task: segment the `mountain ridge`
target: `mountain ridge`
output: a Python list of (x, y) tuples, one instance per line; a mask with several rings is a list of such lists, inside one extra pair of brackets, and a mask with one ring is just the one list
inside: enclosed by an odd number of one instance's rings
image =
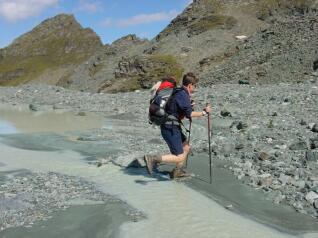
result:
[(33, 80), (47, 70), (59, 70), (60, 67), (65, 68), (73, 64), (78, 64), (82, 62), (95, 52), (102, 47), (101, 41), (94, 31), (89, 28), (82, 28), (73, 15), (61, 14), (44, 21), (30, 31), (15, 39), (11, 45), (1, 50), (0, 73), (0, 85), (16, 85), (22, 83), (28, 82)]
[[(54, 84), (76, 90), (95, 92), (115, 92), (149, 88), (155, 82), (167, 75), (175, 75), (179, 80), (185, 71), (193, 71), (201, 78), (204, 85), (229, 82), (236, 83), (241, 79), (253, 83), (275, 83), (285, 80), (296, 81), (303, 80), (302, 76), (311, 73), (309, 65), (317, 61), (318, 57), (315, 50), (317, 40), (315, 36), (317, 31), (315, 22), (311, 29), (305, 29), (305, 25), (300, 21), (309, 22), (311, 17), (317, 17), (318, 1), (314, 0), (239, 0), (235, 1), (215, 0), (195, 0), (152, 40), (143, 40), (132, 34), (122, 37), (111, 44), (103, 45), (94, 31), (88, 28), (83, 29), (72, 15), (61, 14), (57, 16), (46, 20), (29, 32), (16, 39), (10, 46), (0, 50), (0, 85), (15, 85), (23, 83), (40, 83)], [(290, 30), (297, 36), (293, 36), (284, 29), (284, 21), (295, 21), (296, 31)], [(290, 47), (279, 45), (280, 56), (271, 53), (280, 41), (289, 43)], [(285, 54), (287, 58), (300, 58), (304, 60), (292, 60), (296, 73), (284, 61)], [(302, 37), (298, 32), (307, 37), (307, 44), (302, 47)], [(274, 38), (269, 37), (271, 32), (276, 32)], [(295, 44), (288, 40), (289, 38), (294, 40)], [(293, 26), (291, 22), (286, 29)], [(243, 35), (243, 39), (236, 37)], [(259, 64), (254, 63), (259, 60)]]

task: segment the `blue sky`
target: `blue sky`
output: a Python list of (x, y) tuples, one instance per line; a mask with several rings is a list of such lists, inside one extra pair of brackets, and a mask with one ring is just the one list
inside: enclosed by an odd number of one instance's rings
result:
[(22, 34), (29, 31), (44, 20), (61, 13), (73, 14), (82, 26), (92, 28), (101, 38), (104, 43), (109, 43), (125, 35), (133, 33), (137, 34), (139, 37), (151, 39), (163, 29), (175, 16), (183, 11), (183, 9), (193, 0), (0, 0), (0, 48), (7, 46), (16, 38)]

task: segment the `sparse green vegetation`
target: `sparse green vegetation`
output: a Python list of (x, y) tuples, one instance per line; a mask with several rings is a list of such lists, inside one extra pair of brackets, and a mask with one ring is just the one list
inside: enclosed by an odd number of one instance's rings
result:
[(125, 92), (132, 91), (136, 90), (141, 88), (140, 83), (140, 77), (136, 76), (134, 76), (132, 77), (120, 79), (116, 79), (112, 82), (106, 82), (99, 88), (98, 92), (103, 92), (103, 91), (111, 93)]
[(150, 56), (146, 58), (138, 58), (134, 59), (137, 63), (143, 70), (143, 72), (136, 72), (128, 74), (125, 76), (118, 77), (111, 82), (106, 82), (100, 87), (99, 92), (103, 91), (110, 92), (121, 92), (132, 91), (143, 88), (144, 89), (150, 88), (154, 83), (160, 80), (166, 76), (175, 76), (179, 83), (183, 74), (183, 70), (179, 64), (174, 56), (170, 55), (164, 55), (159, 54)]
[(197, 35), (207, 31), (210, 30), (214, 29), (218, 27), (223, 27), (227, 29), (231, 29), (237, 22), (237, 21), (234, 17), (222, 15), (211, 15), (202, 18), (196, 21), (192, 24), (189, 26), (189, 30), (188, 30), (191, 35)]
[(177, 60), (174, 56), (170, 55), (155, 55), (151, 56), (151, 59), (160, 64), (165, 65), (165, 67), (157, 68), (155, 68), (153, 73), (151, 73), (155, 76), (157, 76), (157, 80), (169, 75), (176, 77), (177, 80), (181, 80), (182, 74), (183, 74), (183, 70), (177, 61)]
[(274, 124), (272, 119), (271, 118), (267, 125), (267, 128), (272, 129), (270, 128), (274, 128)]
[(257, 16), (259, 19), (263, 19), (263, 20), (272, 15), (276, 12), (283, 11), (297, 11), (301, 13), (303, 13), (309, 9), (312, 5), (314, 2), (314, 0), (259, 0), (258, 5), (258, 9)]
[(0, 79), (0, 85), (5, 86), (14, 86), (25, 83), (29, 81), (34, 79), (40, 75), (47, 69), (56, 69), (64, 65), (71, 64), (77, 64), (82, 62), (86, 57), (75, 55), (68, 55), (60, 56), (52, 54), (47, 56), (35, 56), (24, 59), (18, 58), (12, 58), (3, 62), (1, 62), (0, 67), (0, 74), (9, 74), (19, 69), (23, 69), (24, 73), (15, 77), (10, 77), (6, 79)]
[[(157, 36), (157, 40), (165, 37), (173, 33), (177, 34), (181, 30), (187, 29), (192, 26), (193, 29), (196, 28), (195, 24), (199, 24), (198, 28), (202, 29), (201, 33), (207, 30), (212, 29), (215, 27), (210, 24), (211, 23), (205, 24), (205, 21), (200, 23), (195, 19), (208, 18), (212, 15), (218, 19), (213, 19), (213, 21), (220, 20), (220, 15), (225, 5), (223, 0), (202, 0), (193, 3), (191, 8), (187, 9), (180, 15), (176, 18)], [(224, 25), (224, 22), (220, 24), (216, 23), (216, 26)], [(231, 22), (225, 21), (227, 24)], [(208, 27), (202, 26), (202, 25), (206, 25)]]
[(121, 87), (119, 87), (118, 92), (134, 91), (135, 90), (140, 89), (140, 78), (135, 76), (136, 77), (133, 77), (123, 81), (121, 85)]

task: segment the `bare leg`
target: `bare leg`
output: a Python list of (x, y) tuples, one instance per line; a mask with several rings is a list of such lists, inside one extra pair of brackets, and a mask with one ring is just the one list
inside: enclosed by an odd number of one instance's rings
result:
[(175, 163), (178, 168), (181, 168), (190, 150), (190, 147), (188, 143), (186, 142), (184, 143), (183, 144), (183, 153), (178, 155), (169, 154), (167, 155), (163, 155), (161, 158), (161, 162), (166, 163)]
[(183, 166), (185, 161), (188, 156), (188, 155), (190, 152), (190, 146), (188, 142), (184, 142), (183, 145), (183, 149), (185, 158), (183, 162), (181, 163), (183, 164), (177, 164), (177, 167), (180, 168)]

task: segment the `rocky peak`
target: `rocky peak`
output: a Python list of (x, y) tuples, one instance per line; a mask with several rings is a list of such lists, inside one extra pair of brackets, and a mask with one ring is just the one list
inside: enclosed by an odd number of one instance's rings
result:
[(45, 20), (38, 26), (35, 29), (43, 27), (51, 28), (51, 30), (56, 29), (66, 28), (66, 27), (70, 26), (78, 28), (81, 28), (81, 26), (76, 20), (73, 14), (60, 14)]
[(7, 84), (14, 85), (33, 80), (44, 72), (48, 72), (49, 69), (55, 69), (66, 66), (75, 65), (82, 62), (92, 55), (103, 46), (99, 36), (92, 30), (88, 28), (83, 28), (76, 20), (73, 15), (61, 14), (52, 18), (45, 20), (29, 32), (24, 34), (18, 38), (9, 46), (1, 50), (0, 55), (0, 84), (7, 85)]
[(149, 41), (147, 40), (145, 40), (138, 37), (134, 34), (129, 34), (113, 42), (111, 46), (117, 47), (121, 47), (130, 46), (134, 44), (143, 44)]
[(76, 49), (82, 52), (87, 50), (90, 51), (94, 48), (102, 46), (101, 40), (91, 28), (83, 28), (76, 20), (73, 15), (61, 14), (44, 21), (37, 26), (32, 30), (16, 39), (10, 46), (6, 48), (5, 54), (8, 56), (21, 56), (25, 57), (27, 56), (42, 55), (48, 53), (48, 48), (54, 45), (56, 46), (60, 46), (60, 49), (56, 52), (51, 53), (58, 53), (62, 54), (71, 51), (76, 51)]

